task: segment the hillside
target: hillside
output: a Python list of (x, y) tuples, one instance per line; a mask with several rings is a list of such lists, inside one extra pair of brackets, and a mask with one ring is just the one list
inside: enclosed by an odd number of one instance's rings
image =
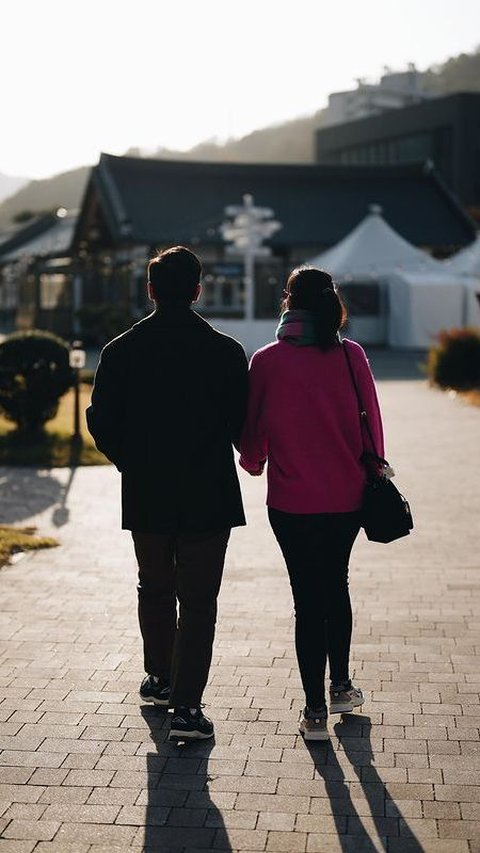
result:
[[(159, 147), (154, 156), (163, 159), (188, 159), (229, 162), (312, 162), (314, 155), (314, 130), (321, 126), (323, 111), (321, 110), (310, 116), (298, 118), (285, 123), (260, 129), (238, 139), (232, 139), (221, 145), (212, 139), (202, 142), (185, 153)], [(84, 167), (57, 175), (50, 179), (31, 182), (0, 205), (0, 229), (7, 227), (14, 216), (26, 210), (36, 212), (55, 209), (62, 206), (71, 209), (79, 206), (91, 166)], [(441, 95), (459, 91), (480, 91), (480, 47), (471, 54), (462, 54), (449, 60), (444, 64), (430, 68), (426, 73), (426, 86)], [(131, 148), (127, 153), (131, 156), (142, 156), (139, 148)]]
[(471, 54), (462, 54), (449, 60), (442, 65), (433, 67), (426, 72), (425, 86), (440, 94), (449, 94), (460, 91), (467, 91), (480, 92), (480, 46)]
[[(293, 163), (314, 162), (314, 130), (321, 126), (323, 111), (318, 111), (314, 115), (291, 120), (285, 123), (271, 126), (257, 130), (239, 139), (233, 139), (221, 144), (211, 140), (200, 143), (181, 156), (186, 159), (228, 162), (289, 162)], [(168, 152), (160, 148), (155, 155), (162, 158), (179, 158), (178, 152)]]
[(25, 211), (37, 212), (52, 211), (61, 207), (72, 209), (79, 206), (86, 184), (91, 166), (85, 166), (78, 169), (66, 172), (47, 179), (31, 181), (14, 195), (5, 200), (0, 206), (0, 229), (8, 226), (16, 215)]
[(0, 203), (18, 191), (29, 182), (28, 178), (6, 175), (0, 172)]

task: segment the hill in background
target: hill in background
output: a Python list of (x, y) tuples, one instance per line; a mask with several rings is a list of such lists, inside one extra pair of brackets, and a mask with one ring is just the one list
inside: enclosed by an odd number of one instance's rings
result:
[(0, 172), (0, 203), (18, 191), (23, 186), (31, 180), (28, 178), (6, 175)]
[[(185, 152), (159, 148), (153, 156), (163, 159), (186, 159), (229, 162), (266, 162), (302, 163), (314, 161), (314, 131), (322, 125), (323, 109), (310, 116), (302, 117), (277, 125), (259, 129), (239, 139), (233, 139), (221, 144), (213, 140), (208, 140)], [(91, 167), (85, 166), (78, 169), (60, 174), (49, 179), (30, 182), (18, 192), (0, 204), (0, 229), (7, 227), (17, 215), (27, 211), (34, 213), (61, 208), (73, 209), (79, 207)], [(480, 91), (480, 47), (471, 54), (462, 54), (441, 65), (430, 68), (426, 73), (425, 86), (440, 95), (463, 91)], [(131, 156), (143, 156), (139, 148), (132, 148), (125, 153)]]
[(56, 210), (60, 207), (64, 207), (69, 210), (79, 207), (91, 168), (91, 166), (83, 166), (78, 169), (66, 172), (47, 179), (31, 181), (14, 195), (5, 200), (0, 206), (0, 229), (7, 227), (18, 215), (28, 211), (34, 214)]

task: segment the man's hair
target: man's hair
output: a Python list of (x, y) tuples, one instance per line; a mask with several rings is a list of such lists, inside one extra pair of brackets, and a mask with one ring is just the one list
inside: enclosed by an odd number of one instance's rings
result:
[(202, 270), (201, 263), (195, 254), (183, 246), (175, 246), (159, 252), (148, 264), (148, 279), (150, 283), (155, 301), (163, 304), (190, 305), (195, 297), (196, 289), (200, 281)]

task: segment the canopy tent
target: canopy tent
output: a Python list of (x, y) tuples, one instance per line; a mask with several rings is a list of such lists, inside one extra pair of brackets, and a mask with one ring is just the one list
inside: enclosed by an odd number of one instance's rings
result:
[(480, 277), (480, 233), (473, 243), (460, 251), (451, 257), (443, 261), (444, 268), (449, 272), (465, 275), (471, 275)]
[(332, 248), (308, 261), (309, 265), (322, 268), (327, 271), (337, 280), (361, 280), (370, 279), (375, 280), (395, 270), (430, 270), (441, 269), (441, 263), (411, 244), (398, 234), (383, 218), (381, 206), (371, 204), (368, 215), (344, 238)]
[(474, 308), (469, 304), (467, 291), (461, 277), (433, 272), (403, 271), (405, 272), (392, 272), (388, 279), (389, 296), (388, 341), (392, 347), (424, 349), (428, 349), (434, 342), (436, 336), (441, 330), (465, 325), (467, 311)]

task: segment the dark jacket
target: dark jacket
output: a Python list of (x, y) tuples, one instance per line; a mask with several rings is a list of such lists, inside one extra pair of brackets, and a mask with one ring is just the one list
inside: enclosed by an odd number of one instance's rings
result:
[(186, 308), (162, 312), (158, 310), (106, 345), (101, 354), (95, 378), (91, 404), (86, 413), (88, 426), (98, 448), (115, 464), (122, 475), (122, 528), (142, 532), (175, 533), (209, 532), (246, 524), (232, 445), (238, 446), (245, 415), (248, 386), (248, 363), (243, 347), (235, 340), (215, 330), (195, 312)]

